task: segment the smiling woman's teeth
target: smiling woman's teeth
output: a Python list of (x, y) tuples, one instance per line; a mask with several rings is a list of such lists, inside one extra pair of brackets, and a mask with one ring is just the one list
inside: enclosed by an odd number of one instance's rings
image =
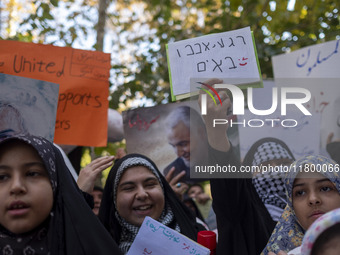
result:
[(143, 206), (135, 208), (137, 210), (146, 210), (152, 207), (149, 205), (147, 206)]

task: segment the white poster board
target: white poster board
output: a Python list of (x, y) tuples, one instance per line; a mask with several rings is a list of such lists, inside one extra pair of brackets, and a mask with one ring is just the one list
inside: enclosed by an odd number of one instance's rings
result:
[(190, 78), (201, 78), (210, 77), (226, 79), (235, 79), (229, 82), (234, 84), (237, 78), (236, 84), (250, 84), (254, 83), (254, 86), (262, 86), (256, 50), (254, 40), (249, 26), (241, 29), (220, 33), (207, 35), (195, 38), (175, 42), (167, 44), (167, 50), (169, 70), (171, 90), (173, 100), (189, 96), (194, 91), (190, 91)]
[(302, 87), (308, 89), (311, 93), (311, 100), (306, 106), (313, 115), (316, 113), (321, 115), (320, 138), (320, 147), (322, 152), (325, 153), (327, 138), (330, 133), (334, 133), (333, 140), (340, 140), (340, 75), (339, 69), (340, 63), (340, 40), (336, 40), (303, 48), (290, 53), (279, 55), (272, 58), (273, 64), (273, 68), (276, 86), (281, 87)]
[(210, 253), (209, 249), (204, 247), (174, 230), (147, 216), (144, 220), (134, 241), (131, 246), (127, 255), (150, 255), (148, 254), (157, 255), (209, 255)]
[(275, 79), (282, 78), (340, 78), (339, 66), (340, 62), (340, 40), (336, 40), (307, 47), (285, 54), (278, 55), (272, 57), (273, 68), (274, 74)]

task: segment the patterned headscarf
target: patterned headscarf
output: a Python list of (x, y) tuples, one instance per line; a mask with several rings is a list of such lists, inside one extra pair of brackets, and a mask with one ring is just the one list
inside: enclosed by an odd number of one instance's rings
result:
[[(298, 222), (294, 210), (293, 211), (292, 193), (294, 181), (298, 173), (300, 172), (299, 169), (303, 169), (303, 166), (307, 164), (318, 165), (332, 165), (333, 167), (337, 164), (332, 160), (323, 156), (314, 156), (310, 155), (302, 158), (294, 162), (291, 166), (290, 171), (286, 175), (284, 180), (287, 198), (287, 205), (269, 240), (269, 241), (262, 254), (268, 254), (269, 251), (276, 253), (282, 250), (287, 252), (301, 245), (303, 237), (305, 232)], [(326, 171), (320, 173), (330, 180), (335, 186), (340, 194), (340, 184), (339, 173), (336, 171)], [(328, 169), (332, 169), (329, 166)]]
[(15, 234), (9, 231), (0, 225), (0, 253), (11, 255), (29, 255), (33, 254), (38, 255), (44, 255), (48, 254), (53, 255), (75, 254), (84, 255), (101, 254), (105, 255), (114, 254), (120, 254), (118, 247), (109, 234), (98, 220), (85, 200), (83, 194), (79, 189), (69, 171), (59, 150), (49, 141), (41, 137), (25, 134), (27, 135), (20, 135), (10, 136), (0, 141), (1, 150), (5, 150), (8, 143), (15, 140), (23, 142), (31, 146), (38, 154), (42, 160), (48, 173), (53, 193), (53, 207), (49, 216), (41, 225), (26, 233), (20, 234)]
[(302, 242), (301, 250), (301, 254), (304, 255), (310, 255), (314, 244), (318, 237), (326, 230), (338, 223), (340, 223), (340, 209), (335, 209), (323, 215), (319, 218), (310, 226), (305, 235)]
[(262, 143), (259, 147), (258, 146), (254, 154), (253, 159), (252, 165), (259, 165), (265, 162), (276, 159), (289, 159), (294, 160), (294, 158), (291, 153), (287, 151), (287, 149), (282, 146), (282, 145), (275, 141), (270, 141)]
[[(276, 172), (269, 171), (260, 173), (253, 177), (252, 181), (255, 188), (259, 196), (269, 212), (274, 221), (278, 221), (278, 220), (284, 209), (287, 203), (284, 188), (283, 178), (283, 174)], [(267, 162), (271, 160), (287, 159), (293, 162), (295, 159), (292, 153), (284, 142), (278, 139), (269, 137), (261, 139), (254, 143), (250, 149), (245, 157), (243, 164), (251, 166), (259, 166), (263, 163)]]
[(126, 253), (131, 245), (139, 229), (140, 228), (129, 223), (119, 215), (115, 203), (116, 199), (117, 187), (124, 171), (133, 166), (144, 166), (150, 170), (157, 178), (159, 180), (162, 187), (165, 199), (165, 207), (158, 221), (167, 226), (178, 231), (182, 234), (194, 240), (197, 240), (197, 234), (199, 230), (203, 230), (202, 226), (197, 225), (194, 217), (189, 208), (188, 208), (181, 202), (168, 183), (165, 178), (160, 172), (154, 162), (145, 156), (138, 154), (128, 154), (116, 162), (111, 169), (105, 184), (103, 195), (99, 212), (99, 218), (113, 238), (119, 245), (120, 250), (124, 253)]
[[(14, 234), (10, 232), (2, 226), (0, 226), (1, 237), (0, 241), (0, 245), (3, 249), (4, 254), (26, 254), (45, 254), (49, 252), (47, 241), (47, 220), (43, 225), (32, 231), (28, 233), (20, 234)], [(23, 135), (20, 135), (15, 138), (31, 146), (36, 150), (43, 161), (45, 168), (48, 173), (50, 180), (54, 196), (55, 196), (57, 187), (57, 179), (55, 161), (55, 155), (53, 150), (50, 144), (44, 139), (37, 137), (31, 137)], [(4, 145), (8, 143), (14, 139), (6, 138), (2, 143), (2, 148), (5, 149)], [(53, 212), (51, 212), (49, 217), (53, 217)]]
[[(121, 165), (118, 169), (114, 182), (114, 189), (113, 193), (114, 195), (114, 200), (113, 202), (116, 208), (115, 216), (122, 227), (122, 234), (120, 240), (119, 247), (124, 254), (127, 253), (135, 238), (137, 234), (140, 227), (134, 225), (128, 222), (123, 218), (119, 215), (116, 204), (117, 194), (118, 185), (125, 171), (132, 167), (137, 166), (143, 166), (150, 170), (156, 177), (162, 188), (164, 195), (164, 188), (159, 175), (155, 168), (149, 161), (144, 158), (140, 157), (129, 157), (122, 161)], [(174, 215), (171, 209), (167, 203), (165, 203), (165, 207), (162, 212), (162, 213), (158, 221), (165, 225), (170, 225), (174, 220)], [(176, 231), (180, 232), (180, 227), (176, 223), (175, 228)]]

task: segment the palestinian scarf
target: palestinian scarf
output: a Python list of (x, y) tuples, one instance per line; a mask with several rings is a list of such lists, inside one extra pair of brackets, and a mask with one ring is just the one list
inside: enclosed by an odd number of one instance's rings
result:
[[(269, 171), (259, 173), (253, 177), (252, 181), (255, 188), (259, 196), (266, 207), (268, 211), (271, 215), (274, 221), (278, 221), (287, 203), (284, 188), (283, 178), (283, 174), (278, 172), (273, 172)], [(278, 139), (274, 138), (264, 138), (256, 142), (250, 149), (245, 157), (243, 165), (255, 166), (259, 166), (262, 164), (271, 160), (280, 159), (288, 159), (293, 162), (295, 160), (293, 155), (286, 144), (282, 141)]]
[(148, 158), (139, 154), (128, 154), (119, 160), (111, 169), (104, 188), (103, 196), (99, 213), (99, 218), (119, 245), (119, 247), (123, 253), (127, 253), (140, 228), (131, 224), (119, 215), (116, 206), (116, 201), (117, 187), (124, 172), (129, 168), (135, 166), (144, 166), (150, 170), (157, 178), (163, 190), (165, 201), (165, 207), (158, 221), (167, 226), (180, 232), (193, 240), (197, 240), (197, 232), (201, 229), (196, 225), (195, 218), (188, 208), (180, 201), (154, 163)]
[(30, 135), (18, 135), (16, 136), (8, 137), (0, 142), (0, 146), (4, 146), (11, 140), (19, 140), (33, 147), (38, 153), (42, 160), (49, 175), (50, 180), (53, 192), (53, 207), (49, 217), (45, 221), (42, 225), (27, 233), (17, 235), (0, 226), (0, 253), (11, 255), (22, 254), (26, 255), (37, 254), (67, 254), (71, 255), (75, 254), (79, 255), (108, 254), (120, 254), (118, 247), (93, 213), (66, 166), (62, 156), (58, 149), (50, 142), (44, 138)]
[[(311, 155), (302, 158), (294, 162), (291, 167), (289, 172), (285, 175), (284, 182), (286, 191), (287, 201), (287, 205), (284, 211), (271, 236), (267, 245), (262, 254), (268, 254), (269, 251), (276, 253), (282, 250), (287, 252), (301, 245), (303, 237), (305, 232), (298, 222), (298, 221), (294, 212), (292, 202), (292, 193), (294, 181), (299, 171), (294, 171), (294, 169), (299, 169), (306, 164), (323, 165), (335, 165), (334, 161), (326, 157), (322, 156), (315, 156)], [(340, 181), (338, 172), (334, 171), (332, 172), (329, 171), (325, 172), (320, 172), (332, 182), (340, 194)]]

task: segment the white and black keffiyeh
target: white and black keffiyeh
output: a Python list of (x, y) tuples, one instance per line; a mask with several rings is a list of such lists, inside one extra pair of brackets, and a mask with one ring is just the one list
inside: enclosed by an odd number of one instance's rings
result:
[[(252, 181), (254, 186), (258, 194), (274, 221), (277, 221), (281, 215), (287, 203), (285, 193), (283, 179), (284, 173), (267, 171), (254, 175)], [(245, 157), (243, 164), (250, 166), (260, 166), (272, 160), (287, 159), (293, 162), (295, 159), (292, 153), (284, 142), (275, 138), (263, 138), (253, 144)]]
[[(116, 217), (122, 227), (122, 231), (120, 240), (119, 245), (120, 250), (125, 254), (127, 253), (131, 246), (138, 232), (140, 227), (138, 227), (129, 223), (118, 214), (118, 211), (116, 211)], [(174, 215), (170, 207), (171, 206), (166, 205), (166, 209), (164, 210), (163, 211), (158, 221), (164, 225), (169, 226), (175, 224), (175, 225), (174, 229), (179, 232), (180, 232), (180, 228), (178, 224), (175, 221)]]
[(253, 159), (252, 165), (257, 166), (265, 162), (276, 159), (289, 159), (293, 161), (294, 161), (294, 159), (292, 155), (280, 144), (275, 142), (266, 142), (264, 143), (258, 147), (254, 154)]
[(287, 203), (286, 198), (285, 192), (284, 185), (282, 178), (278, 178), (276, 173), (270, 172), (260, 173), (253, 177), (252, 181), (255, 188), (259, 196), (269, 212), (272, 217), (274, 221), (277, 221), (280, 217)]

